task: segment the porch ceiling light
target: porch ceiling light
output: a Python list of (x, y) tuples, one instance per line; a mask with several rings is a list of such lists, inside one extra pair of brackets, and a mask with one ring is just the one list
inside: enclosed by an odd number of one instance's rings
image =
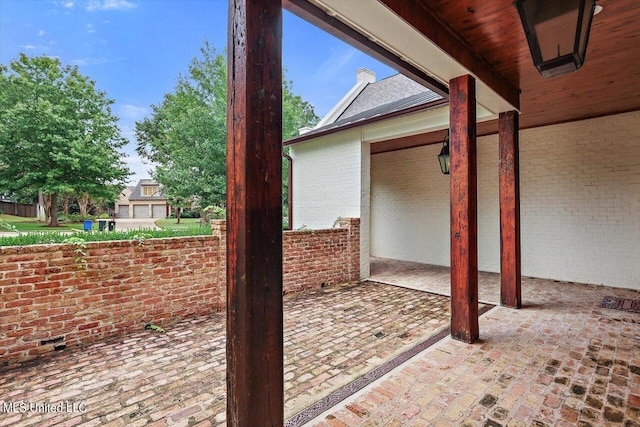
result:
[(584, 63), (590, 28), (596, 6), (594, 0), (516, 0), (514, 4), (518, 11), (525, 32), (532, 57), (535, 66), (543, 77), (550, 78), (572, 72), (577, 71)]
[(449, 134), (447, 130), (447, 134), (443, 141), (443, 146), (439, 155), (438, 154), (438, 159), (442, 173), (446, 175), (450, 175), (450, 164), (449, 141)]

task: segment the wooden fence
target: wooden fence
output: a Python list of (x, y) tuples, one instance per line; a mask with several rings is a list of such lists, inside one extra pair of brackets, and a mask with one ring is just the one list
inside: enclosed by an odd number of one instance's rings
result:
[(23, 217), (33, 218), (37, 217), (37, 205), (33, 204), (28, 204), (16, 203), (12, 202), (0, 201), (0, 213)]

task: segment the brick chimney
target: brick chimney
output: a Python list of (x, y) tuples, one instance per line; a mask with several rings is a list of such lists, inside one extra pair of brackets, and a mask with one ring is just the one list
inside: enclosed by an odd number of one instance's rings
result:
[(372, 71), (368, 69), (364, 68), (361, 68), (356, 71), (357, 81), (357, 83), (374, 83), (376, 80), (376, 74)]

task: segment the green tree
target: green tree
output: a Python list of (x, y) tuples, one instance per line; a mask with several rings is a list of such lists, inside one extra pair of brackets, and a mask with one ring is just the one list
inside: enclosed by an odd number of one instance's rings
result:
[[(178, 204), (183, 203), (195, 196), (201, 206), (213, 205), (222, 206), (226, 203), (226, 158), (227, 62), (224, 56), (219, 53), (206, 41), (201, 49), (201, 56), (192, 60), (186, 75), (180, 75), (174, 91), (165, 95), (160, 105), (151, 105), (152, 111), (150, 116), (136, 123), (137, 151), (144, 158), (154, 163), (156, 167), (153, 176), (161, 184), (168, 199)], [(293, 92), (291, 81), (283, 80), (283, 138), (287, 139), (297, 134), (299, 128), (315, 124), (318, 119), (311, 105)]]
[(0, 65), (0, 173), (0, 189), (21, 194), (36, 194), (41, 190), (51, 201), (50, 226), (58, 226), (57, 213), (58, 195), (69, 193), (79, 194), (86, 193), (95, 198), (116, 196), (130, 174), (119, 150), (128, 142), (122, 136), (110, 107), (113, 101), (107, 98), (105, 93), (95, 88), (95, 82), (80, 74), (76, 67), (62, 66), (58, 59), (46, 57), (31, 57), (21, 54), (19, 58), (11, 62), (8, 66)]

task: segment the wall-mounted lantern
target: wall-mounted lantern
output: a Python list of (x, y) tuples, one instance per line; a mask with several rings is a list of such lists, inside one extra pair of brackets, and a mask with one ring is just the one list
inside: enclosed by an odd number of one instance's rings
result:
[(549, 78), (576, 71), (583, 65), (585, 57), (591, 24), (596, 7), (595, 0), (516, 0), (514, 4), (519, 13), (533, 60), (535, 66), (543, 77)]
[(443, 146), (439, 155), (438, 154), (438, 159), (442, 173), (446, 175), (450, 175), (450, 164), (449, 141), (449, 133), (447, 130), (447, 134), (443, 141)]

